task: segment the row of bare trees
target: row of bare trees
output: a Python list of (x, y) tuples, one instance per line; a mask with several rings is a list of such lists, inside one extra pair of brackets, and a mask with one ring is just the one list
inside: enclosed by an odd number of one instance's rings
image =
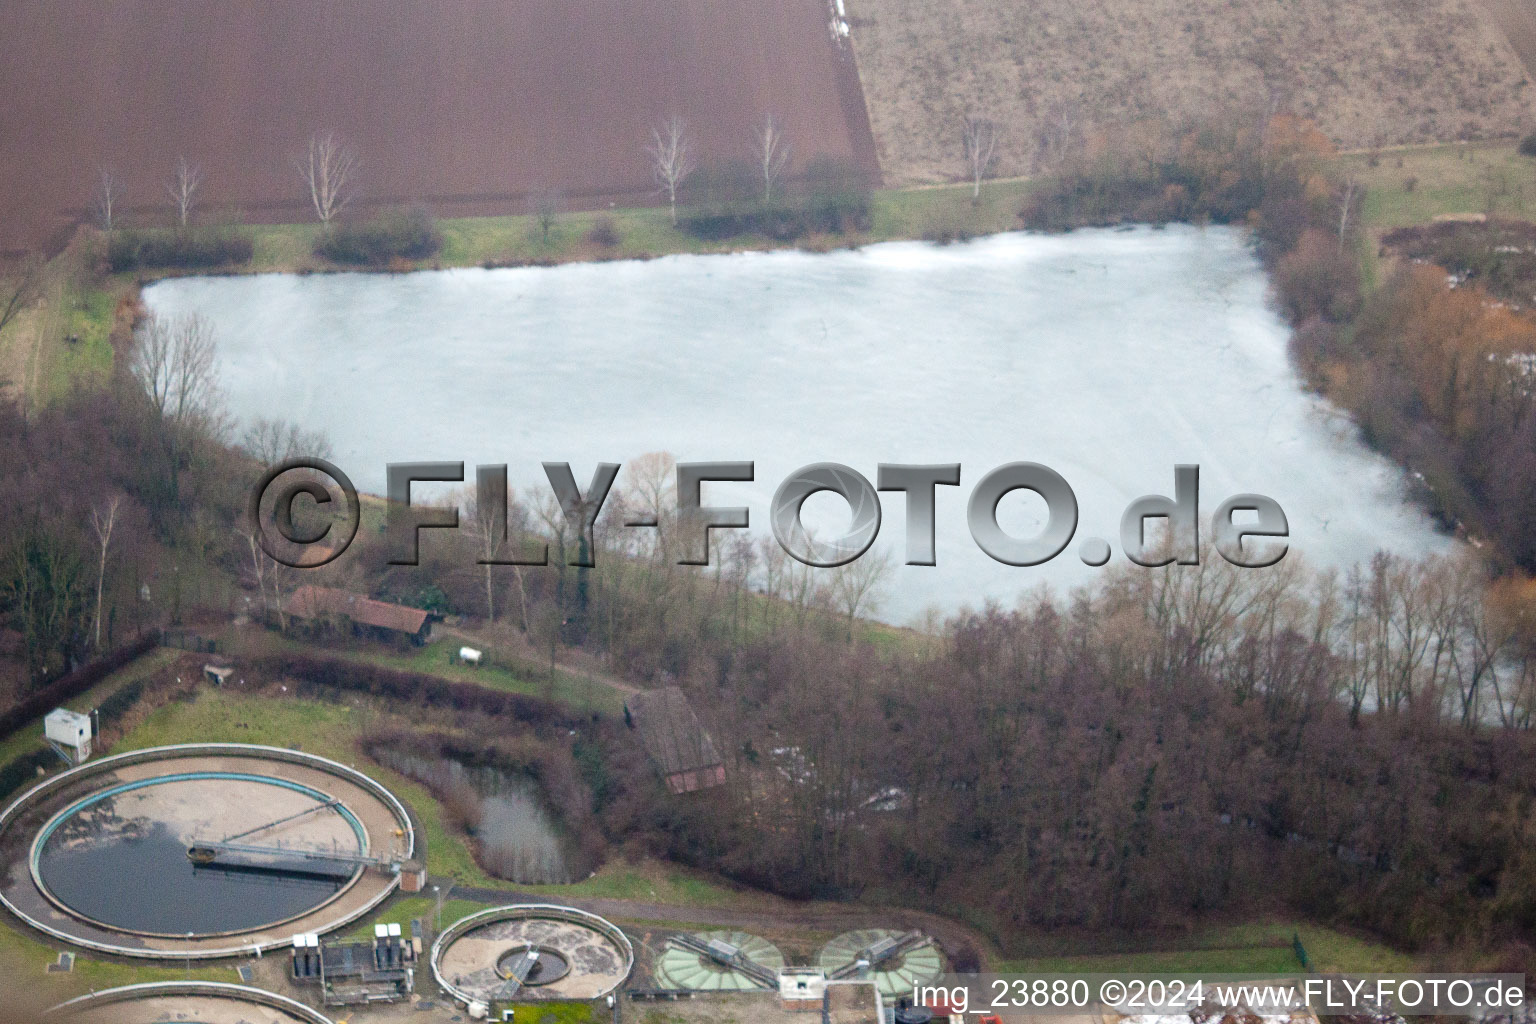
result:
[[(354, 151), (332, 130), (312, 135), (304, 153), (294, 159), (294, 164), (306, 188), (309, 203), (321, 224), (329, 224), (345, 207), (355, 194), (358, 160)], [(178, 226), (184, 228), (189, 226), (205, 180), (202, 166), (180, 156), (164, 188), (173, 205)], [(91, 208), (96, 225), (109, 234), (120, 225), (125, 182), (110, 168), (102, 167), (98, 173)]]
[[(678, 224), (677, 201), (680, 189), (699, 167), (700, 149), (695, 136), (681, 115), (674, 113), (652, 129), (646, 151), (658, 190), (667, 197), (673, 225)], [(773, 202), (776, 190), (780, 188), (793, 159), (793, 149), (778, 118), (769, 112), (753, 125), (751, 134), (755, 169), (760, 177), (762, 202)]]
[[(304, 152), (293, 161), (306, 189), (309, 204), (320, 223), (329, 225), (355, 196), (359, 163), (355, 150), (334, 131), (328, 130), (312, 135)], [(678, 191), (699, 166), (699, 147), (691, 129), (680, 115), (674, 114), (652, 128), (646, 150), (657, 186), (668, 200), (675, 225)], [(770, 201), (790, 165), (793, 150), (777, 117), (766, 113), (752, 130), (755, 162), (761, 176), (764, 202)], [(187, 227), (205, 176), (201, 167), (180, 156), (166, 190), (175, 207), (178, 225)], [(125, 183), (111, 169), (100, 169), (93, 202), (94, 218), (103, 231), (113, 231), (119, 221)], [(543, 199), (536, 200), (546, 241), (559, 201), (550, 201), (557, 192), (540, 189)], [(986, 162), (990, 163), (990, 142)]]
[[(674, 114), (653, 129), (646, 150), (658, 188), (668, 198), (674, 225), (677, 221), (676, 205), (679, 189), (699, 166), (698, 147), (694, 136), (680, 115)], [(763, 202), (771, 202), (791, 163), (792, 147), (785, 137), (781, 122), (770, 113), (763, 116), (752, 128), (753, 162), (761, 178)], [(962, 128), (963, 149), (968, 177), (973, 185), (973, 199), (979, 200), (981, 183), (991, 174), (995, 165), (1001, 130), (995, 122), (985, 117), (969, 115), (964, 118)]]
[[(178, 227), (185, 228), (189, 225), (204, 179), (204, 173), (200, 165), (188, 161), (185, 156), (180, 156), (170, 179), (164, 187), (175, 208)], [(124, 189), (124, 182), (108, 167), (99, 170), (92, 206), (95, 221), (102, 230), (110, 233), (118, 227)]]

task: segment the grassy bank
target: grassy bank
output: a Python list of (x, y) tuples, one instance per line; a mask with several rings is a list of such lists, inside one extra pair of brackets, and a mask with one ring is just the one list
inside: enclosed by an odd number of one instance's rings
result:
[[(443, 219), (437, 223), (443, 237), (443, 250), (431, 259), (395, 263), (391, 270), (545, 264), (792, 248), (819, 250), (897, 240), (952, 240), (1019, 228), (1018, 212), (1041, 182), (1016, 178), (984, 182), (977, 202), (966, 184), (877, 190), (872, 196), (869, 230), (842, 235), (812, 235), (789, 244), (761, 235), (743, 235), (719, 242), (702, 239), (673, 226), (665, 208), (648, 207), (562, 213), (545, 241), (535, 216), (517, 215)], [(1367, 226), (1377, 231), (1428, 222), (1439, 216), (1494, 212), (1497, 216), (1536, 217), (1536, 162), (1518, 155), (1512, 142), (1438, 145), (1337, 156), (1337, 169), (1366, 188), (1361, 213)], [(112, 367), (111, 329), (117, 300), (157, 273), (98, 276), (102, 239), (87, 231), (52, 264), (44, 301), (0, 336), (0, 373), (35, 400), (46, 403), (78, 382), (103, 379)], [(252, 225), (253, 259), (226, 272), (322, 272), (341, 269), (313, 255), (318, 224)], [(593, 228), (601, 224), (612, 226), (611, 244), (595, 240)]]
[(237, 655), (249, 657), (291, 653), (313, 653), (405, 672), (417, 673), (456, 683), (467, 683), (497, 691), (527, 695), (556, 701), (582, 712), (622, 713), (623, 693), (598, 680), (557, 668), (551, 678), (546, 665), (521, 664), (511, 667), (494, 664), (469, 665), (452, 660), (460, 645), (459, 639), (445, 633), (424, 646), (399, 649), (374, 644), (318, 647), (267, 630), (251, 629), (232, 636), (231, 651)]
[(1300, 972), (1304, 969), (1293, 944), (1293, 937), (1299, 937), (1314, 970), (1341, 972), (1401, 972), (1416, 969), (1416, 960), (1387, 946), (1320, 926), (1288, 921), (1272, 921), (1207, 928), (1149, 950), (1113, 953), (1076, 953), (1068, 951), (1005, 961), (998, 965), (1000, 971), (1026, 973), (1176, 973), (1183, 972), (1277, 974)]
[[(546, 241), (535, 217), (522, 214), (438, 220), (444, 247), (434, 258), (392, 263), (390, 271), (498, 265), (541, 265), (580, 261), (653, 258), (679, 254), (711, 254), (786, 248), (821, 250), (906, 239), (953, 239), (1015, 229), (1019, 207), (1032, 186), (1023, 178), (986, 182), (976, 203), (967, 184), (876, 191), (871, 198), (869, 230), (844, 234), (813, 234), (790, 244), (752, 233), (718, 241), (705, 240), (673, 226), (666, 209), (647, 207), (561, 213)], [(117, 303), (143, 283), (175, 272), (149, 272), (102, 275), (105, 238), (86, 228), (50, 265), (41, 301), (0, 335), (0, 378), (35, 402), (46, 404), (80, 383), (103, 380), (112, 369), (113, 352), (110, 340)], [(218, 271), (222, 273), (306, 273), (346, 270), (313, 255), (317, 223), (252, 225), (246, 228), (254, 247), (250, 262)], [(612, 229), (605, 240), (596, 240), (593, 228), (601, 224)]]
[(1396, 149), (1377, 153), (1352, 153), (1337, 158), (1340, 176), (1355, 180), (1367, 190), (1361, 210), (1366, 226), (1378, 230), (1428, 223), (1438, 217), (1479, 214), (1526, 219), (1536, 218), (1536, 160), (1518, 155), (1514, 143), (1468, 143)]
[[(762, 235), (746, 234), (723, 240), (703, 239), (673, 226), (666, 208), (647, 207), (561, 213), (546, 241), (535, 216), (519, 215), (443, 219), (437, 222), (444, 240), (441, 252), (431, 259), (399, 263), (393, 269), (535, 264), (657, 257), (680, 254), (711, 254), (786, 248), (820, 250), (895, 240), (963, 237), (1015, 229), (1019, 206), (1032, 185), (1025, 178), (985, 182), (975, 203), (968, 185), (879, 190), (873, 194), (869, 230), (844, 234), (814, 234), (790, 244)], [(257, 225), (251, 228), (255, 251), (251, 263), (236, 272), (310, 272), (334, 268), (311, 253), (319, 230), (316, 224)], [(601, 224), (612, 227), (611, 244), (595, 240), (593, 228)]]
[[(172, 663), (181, 652), (174, 649), (161, 647), (154, 650), (111, 674), (70, 703), (71, 709), (83, 711), (99, 706), (104, 700), (125, 686), (145, 678)], [(43, 745), (43, 723), (39, 718), (34, 724), (16, 731), (0, 740), (0, 765)]]

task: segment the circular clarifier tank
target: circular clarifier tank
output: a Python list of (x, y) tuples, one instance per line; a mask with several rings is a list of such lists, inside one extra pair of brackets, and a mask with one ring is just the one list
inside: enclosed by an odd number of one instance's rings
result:
[[(751, 976), (695, 949), (670, 943), (657, 957), (654, 970), (657, 986), (661, 988), (700, 991), (758, 991), (764, 987)], [(704, 932), (691, 936), (696, 944), (727, 952), (734, 950), (741, 956), (773, 973), (781, 972), (787, 964), (783, 954), (775, 945), (762, 937), (735, 931)]]
[(196, 1022), (200, 1024), (331, 1024), (329, 1019), (313, 1009), (288, 998), (250, 987), (231, 984), (189, 981), (144, 984), (100, 991), (54, 1007), (46, 1016), (47, 1021), (71, 1024), (160, 1024), (167, 1021)]
[(504, 1002), (518, 1000), (592, 1000), (611, 993), (628, 978), (634, 962), (632, 944), (619, 928), (601, 917), (573, 908), (550, 905), (517, 905), (488, 909), (460, 920), (442, 932), (431, 949), (431, 966), (439, 985), (461, 1004)]
[[(49, 898), (86, 918), (120, 931), (173, 937), (240, 932), (288, 920), (331, 898), (359, 874), (361, 867), (351, 860), (309, 860), (307, 851), (367, 856), (368, 834), (354, 814), (327, 793), (287, 779), (247, 773), (214, 771), (170, 774), (108, 786), (69, 805), (42, 828), (34, 847), (38, 879)], [(199, 864), (188, 853), (197, 838), (220, 838), (256, 830), (241, 844), (251, 849)]]
[[(932, 942), (926, 940), (913, 945), (876, 966), (870, 974), (883, 996), (892, 997), (911, 992), (916, 985), (933, 983), (943, 972), (942, 956)], [(902, 939), (902, 933), (881, 929), (864, 929), (841, 934), (829, 942), (820, 953), (819, 964), (829, 975), (860, 959), (863, 952)]]
[(87, 947), (130, 955), (173, 958), (226, 956), (284, 945), (294, 933), (327, 931), (362, 916), (398, 885), (398, 866), (413, 854), (414, 836), (406, 811), (389, 792), (350, 768), (311, 755), (269, 748), (216, 744), (141, 751), (89, 763), (50, 779), (21, 798), (0, 817), (0, 896), (11, 909), (41, 930)]

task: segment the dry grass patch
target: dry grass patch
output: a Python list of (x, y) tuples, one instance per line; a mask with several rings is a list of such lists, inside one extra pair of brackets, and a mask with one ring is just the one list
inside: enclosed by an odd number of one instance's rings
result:
[(1041, 0), (1027, 4), (1000, 4), (985, 0), (848, 0), (854, 43), (884, 173), (890, 184), (958, 178), (964, 174), (961, 126), (966, 114), (978, 113), (1002, 124), (997, 173), (1016, 174), (1034, 171), (1064, 139), (1142, 119), (1199, 117), (1218, 110), (1281, 108), (1315, 120), (1339, 144), (1351, 148), (1512, 134), (1536, 121), (1536, 90), (1509, 41), (1483, 5), (1466, 0)]

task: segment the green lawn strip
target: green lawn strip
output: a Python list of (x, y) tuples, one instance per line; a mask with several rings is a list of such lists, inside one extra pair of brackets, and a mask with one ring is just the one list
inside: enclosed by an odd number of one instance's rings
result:
[(315, 237), (319, 229), (317, 224), (305, 223), (301, 224), (255, 225), (250, 230), (253, 243), (253, 256), (248, 269), (259, 271), (274, 271), (298, 269), (315, 261), (311, 255)]
[(614, 899), (681, 907), (750, 909), (770, 907), (776, 903), (773, 897), (749, 890), (733, 888), (672, 865), (649, 861), (636, 864), (614, 859), (605, 864), (590, 878), (566, 885), (518, 886), (518, 890), (552, 898), (563, 896), (578, 898)]
[(189, 971), (185, 965), (158, 967), (96, 961), (77, 956), (70, 973), (47, 973), (47, 966), (58, 959), (58, 951), (26, 933), (8, 928), (0, 928), (0, 977), (6, 985), (21, 984), (32, 994), (51, 1004), (91, 991), (130, 984), (191, 979), (233, 982), (239, 979), (233, 968), (228, 964), (218, 967), (195, 966)]
[[(746, 911), (772, 904), (773, 897), (747, 890), (739, 890), (689, 873), (683, 868), (652, 861), (636, 864), (614, 859), (601, 866), (593, 876), (577, 882), (558, 885), (526, 885), (488, 877), (475, 866), (472, 871), (457, 869), (439, 873), (433, 869), (434, 878), (453, 878), (455, 884), (508, 891), (509, 896), (517, 894), (555, 901), (563, 899), (609, 899), (697, 908), (732, 908)], [(447, 840), (461, 846), (463, 839), (454, 835)]]
[(1170, 942), (1167, 949), (1108, 953), (1058, 954), (1001, 960), (998, 970), (1007, 973), (1167, 973), (1196, 971), (1211, 973), (1283, 973), (1303, 970), (1292, 944), (1293, 937), (1299, 936), (1315, 971), (1399, 973), (1416, 969), (1415, 959), (1381, 944), (1322, 926), (1283, 921), (1267, 921), (1208, 928)]
[(1300, 938), (1314, 969), (1320, 971), (1378, 972), (1382, 973), (1405, 972), (1422, 969), (1421, 965), (1411, 956), (1372, 940), (1358, 937), (1321, 926), (1298, 923), (1291, 928)]
[(593, 1004), (585, 1002), (566, 1002), (519, 1004), (515, 1010), (516, 1024), (585, 1024), (596, 1019)]
[(1130, 974), (1227, 973), (1285, 974), (1301, 971), (1301, 964), (1287, 944), (1283, 947), (1256, 947), (1229, 949), (1209, 949), (1065, 957), (1049, 957), (1002, 961), (998, 965), (999, 973), (1045, 974), (1079, 974), (1102, 973)]
[(71, 281), (64, 285), (60, 295), (62, 344), (53, 350), (55, 354), (46, 379), (39, 382), (40, 397), (47, 401), (62, 397), (70, 387), (87, 383), (100, 384), (109, 378), (113, 362), (113, 352), (110, 339), (119, 288), (111, 287), (105, 289), (82, 287)]
[(1018, 215), (1037, 183), (1017, 178), (983, 182), (979, 197), (973, 198), (970, 184), (886, 190), (877, 191), (872, 204), (872, 224), (865, 241), (974, 236), (1019, 229), (1020, 223)]
[[(702, 239), (672, 225), (668, 210), (662, 207), (633, 207), (560, 213), (546, 240), (534, 216), (514, 215), (443, 218), (437, 222), (444, 241), (441, 251), (432, 258), (399, 264), (406, 269), (644, 258), (681, 254), (709, 254), (789, 248), (819, 249), (925, 237), (938, 233), (948, 236), (986, 234), (1018, 227), (1018, 212), (1032, 185), (1024, 178), (983, 182), (980, 196), (973, 200), (970, 184), (875, 190), (871, 198), (871, 222), (868, 230), (847, 235), (810, 235), (789, 243), (751, 233), (721, 240)], [(250, 224), (254, 253), (250, 263), (234, 269), (240, 272), (346, 271), (312, 255), (318, 224)], [(589, 236), (600, 221), (613, 225), (617, 241), (611, 245), (601, 245)]]
[(432, 644), (402, 652), (380, 648), (368, 649), (352, 652), (358, 659), (393, 668), (430, 675), (453, 682), (469, 683), (497, 690), (556, 700), (584, 712), (597, 711), (613, 714), (622, 713), (624, 696), (622, 692), (598, 680), (564, 671), (557, 666), (551, 680), (547, 666), (528, 665), (516, 670), (493, 664), (469, 665), (452, 660), (465, 641), (443, 632)]
[[(401, 924), (403, 938), (411, 938), (410, 922), (414, 919), (422, 920), (428, 940), (437, 929), (437, 901), (433, 895), (400, 896), (389, 903), (374, 916), (343, 933), (340, 938), (347, 941), (361, 941), (373, 938), (375, 924)], [(480, 902), (448, 898), (443, 901), (441, 919), (444, 928), (470, 914), (486, 909), (490, 905)]]
[(1438, 216), (1487, 213), (1491, 203), (1495, 217), (1536, 218), (1536, 160), (1520, 156), (1511, 143), (1432, 146), (1386, 151), (1373, 158), (1365, 154), (1349, 154), (1337, 158), (1338, 170), (1367, 187), (1362, 209), (1366, 225), (1380, 229), (1428, 223)]
[(400, 650), (369, 644), (359, 648), (319, 647), (273, 633), (260, 639), (259, 646), (267, 650), (326, 656), (402, 671), (427, 675), (450, 682), (469, 683), (495, 690), (555, 700), (583, 712), (595, 711), (613, 714), (622, 713), (623, 693), (601, 682), (557, 669), (552, 681), (545, 670), (530, 670), (526, 675), (490, 663), (477, 666), (455, 663), (449, 660), (465, 642), (444, 633), (427, 645)]

